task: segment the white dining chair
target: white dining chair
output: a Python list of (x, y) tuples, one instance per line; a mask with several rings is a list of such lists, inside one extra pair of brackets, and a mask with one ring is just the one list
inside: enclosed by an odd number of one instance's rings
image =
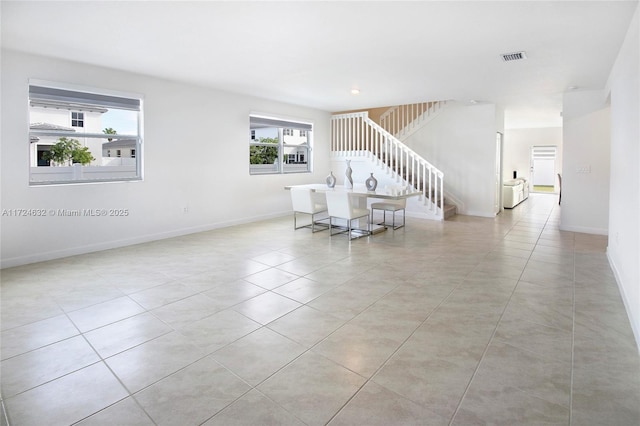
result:
[[(371, 217), (373, 221), (374, 215), (374, 210), (383, 210), (383, 221), (377, 225), (387, 226), (386, 221), (386, 212), (392, 212), (392, 229), (395, 230), (405, 226), (406, 217), (406, 199), (399, 200), (387, 200), (379, 202), (375, 202), (371, 204)], [(395, 222), (395, 213), (401, 211), (402, 211), (402, 224), (397, 226)], [(391, 191), (399, 191), (405, 189), (400, 186), (394, 186), (387, 189)]]
[[(367, 236), (371, 234), (369, 216), (369, 210), (366, 208), (360, 208), (355, 205), (354, 201), (348, 192), (332, 191), (325, 192), (328, 210), (330, 237), (340, 233), (348, 233), (349, 239), (359, 238), (363, 236)], [(342, 219), (347, 222), (346, 229), (339, 232), (333, 233), (333, 219)], [(352, 221), (361, 218), (366, 218), (366, 229), (357, 228), (353, 228)], [(344, 228), (342, 225), (338, 227)]]
[[(316, 232), (316, 224), (322, 228), (317, 231), (328, 229), (328, 225), (324, 223), (317, 223), (316, 215), (327, 212), (327, 205), (322, 194), (320, 193), (316, 193), (310, 189), (306, 188), (294, 188), (296, 187), (290, 189), (292, 205), (294, 213), (294, 229), (299, 229), (305, 227), (310, 227), (312, 232)], [(298, 226), (297, 221), (297, 215), (300, 213), (306, 214), (311, 216), (311, 223), (306, 225)]]

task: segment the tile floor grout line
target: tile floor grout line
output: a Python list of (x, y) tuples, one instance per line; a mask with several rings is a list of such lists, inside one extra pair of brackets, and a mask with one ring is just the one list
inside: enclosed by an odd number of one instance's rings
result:
[[(369, 378), (365, 378), (365, 382), (359, 388), (337, 411), (329, 420), (326, 424), (329, 424), (334, 418), (340, 414), (343, 410), (362, 390), (368, 383), (373, 381), (378, 372), (384, 368), (393, 357), (397, 353), (401, 350), (421, 326), (425, 324), (428, 320), (450, 297), (462, 284), (466, 277), (473, 271), (469, 271), (449, 293), (431, 311), (427, 317), (419, 324), (416, 327), (409, 335), (382, 363), (370, 376)], [(402, 397), (418, 405), (422, 406), (423, 405), (404, 396)], [(396, 393), (395, 391), (388, 389), (391, 392)]]
[(571, 342), (571, 362), (570, 379), (569, 402), (569, 420), (568, 425), (570, 426), (573, 421), (573, 402), (574, 380), (575, 358), (575, 328), (576, 306), (576, 262), (575, 239), (575, 235), (574, 233), (573, 260), (573, 274), (572, 297), (572, 319)]
[(15, 358), (21, 356), (32, 353), (38, 350), (49, 347), (54, 345), (80, 336), (83, 333), (79, 333), (74, 335), (62, 338), (53, 342), (47, 343), (40, 346), (36, 348), (30, 349), (24, 352), (19, 353), (11, 356), (5, 359), (0, 360), (0, 364)]
[[(495, 337), (495, 335), (500, 325), (506, 311), (520, 282), (523, 275), (540, 238), (540, 236), (538, 236), (530, 255), (526, 262), (520, 275), (505, 305), (493, 331), (472, 375), (471, 376), (454, 412), (449, 421), (449, 425), (451, 425), (459, 411), (472, 383), (478, 372)], [(543, 230), (546, 226), (549, 216), (553, 213), (553, 208), (548, 214)], [(521, 219), (513, 225), (516, 226)]]
[[(248, 382), (227, 367), (225, 365), (214, 359), (217, 363), (239, 379), (248, 385), (250, 389), (242, 395), (237, 398), (231, 403), (226, 406), (211, 417), (207, 421), (220, 413), (225, 409), (233, 404), (253, 389), (274, 403), (279, 407), (283, 409), (304, 423), (299, 417), (289, 411), (279, 403), (266, 395), (257, 388), (278, 373), (283, 370), (308, 353), (310, 353), (323, 358), (330, 362), (348, 370), (349, 371), (361, 377), (366, 378), (360, 374), (352, 370), (321, 354), (316, 352), (312, 352), (312, 349), (332, 335), (352, 320), (347, 321), (323, 339), (315, 343), (296, 356), (265, 378), (255, 385)], [(258, 323), (260, 327), (224, 346), (207, 355), (207, 356), (212, 355), (215, 353), (245, 337), (263, 329), (266, 329), (279, 335), (297, 344), (302, 346), (302, 344), (297, 342), (289, 337), (284, 335), (279, 332), (268, 327), (269, 324), (281, 318), (289, 313), (299, 309), (304, 306), (316, 310), (305, 303), (291, 311), (265, 324)], [(255, 322), (257, 322), (242, 313), (238, 312), (238, 313)], [(378, 299), (366, 308), (365, 310), (374, 304), (381, 299)], [(327, 422), (328, 423), (335, 417), (335, 413)], [(385, 295), (394, 290), (393, 289), (386, 293)], [(396, 289), (399, 285), (393, 288)], [(346, 283), (338, 285), (337, 287)]]
[[(168, 378), (182, 371), (216, 352), (223, 348), (219, 348), (212, 352), (208, 352), (203, 356), (173, 372), (153, 382), (134, 392), (133, 392), (124, 384), (119, 376), (115, 373), (102, 355), (94, 348), (85, 335), (71, 319), (65, 311), (65, 313), (69, 320), (80, 333), (83, 338), (96, 354), (101, 359), (92, 365), (102, 362), (125, 390), (129, 396), (117, 401), (110, 405), (96, 412), (92, 413), (88, 416), (86, 418), (90, 417), (120, 402), (129, 397), (133, 400), (136, 404), (154, 424), (158, 425), (139, 402), (135, 396), (135, 395)], [(114, 354), (106, 358), (111, 358), (127, 351), (141, 346), (145, 344), (158, 339), (171, 333), (176, 333), (181, 334), (179, 329), (167, 323), (155, 315), (155, 313), (141, 305), (133, 299), (129, 298), (135, 303), (139, 305), (145, 311), (135, 315), (115, 321), (112, 323), (87, 331), (88, 332), (102, 328), (147, 312), (171, 329), (172, 330), (158, 336), (115, 354)], [(214, 361), (224, 368), (239, 379), (247, 384), (250, 388), (250, 390), (255, 388), (238, 376), (232, 371), (214, 359)], [(231, 342), (233, 343), (241, 338), (254, 332), (264, 326), (256, 321), (240, 313), (238, 313), (262, 326), (257, 329)], [(202, 319), (207, 318), (230, 308), (228, 308), (202, 318)], [(172, 302), (162, 306), (166, 306), (175, 302)], [(76, 423), (85, 419), (81, 419), (74, 423)]]
[[(135, 403), (156, 426), (157, 424), (150, 415), (138, 401), (134, 396), (134, 395), (121, 379), (102, 356), (85, 335), (85, 333), (80, 330), (70, 318), (69, 319), (80, 332), (82, 337), (95, 353), (99, 357), (100, 361), (109, 371), (127, 393), (129, 395), (117, 401), (112, 404), (97, 411), (92, 413), (84, 418), (77, 421), (74, 424), (79, 422), (96, 414), (130, 397)], [(167, 333), (150, 340), (154, 340), (169, 333)], [(139, 346), (144, 343), (139, 344), (134, 347)], [(124, 319), (132, 318), (130, 316)], [(145, 312), (148, 312), (145, 308)], [(121, 353), (126, 351), (122, 351)]]
[(6, 407), (4, 403), (4, 395), (1, 399), (0, 397), (0, 411), (1, 409), (0, 415), (2, 415), (2, 417), (7, 426), (11, 426), (11, 423), (9, 422), (8, 413)]
[[(92, 366), (102, 363), (116, 379), (123, 389), (127, 392), (128, 396), (118, 400), (108, 406), (90, 414), (87, 418), (103, 410), (124, 400), (129, 397), (133, 397), (133, 395), (111, 368), (99, 352), (95, 348), (87, 338), (84, 333), (73, 320), (69, 317), (69, 313), (63, 310), (63, 313), (67, 318), (71, 324), (75, 327), (79, 334), (48, 344), (37, 349), (50, 346), (77, 337), (81, 337), (94, 352), (98, 358), (98, 360), (75, 370), (66, 373), (60, 376), (51, 379), (11, 396), (12, 398), (29, 391), (45, 385), (61, 378), (69, 376)], [(140, 407), (151, 420), (151, 418), (141, 405)], [(74, 424), (85, 419), (84, 418), (76, 421)], [(34, 352), (34, 350), (26, 352), (27, 353)], [(2, 400), (4, 406), (4, 396)]]
[(57, 377), (50, 379), (24, 390), (20, 391), (13, 395), (7, 396), (9, 397), (3, 395), (3, 400), (9, 400), (16, 397), (50, 383), (78, 372), (86, 368), (93, 366), (103, 361), (97, 360), (77, 369), (63, 374)]
[(198, 425), (201, 426), (205, 424), (219, 415), (231, 407), (239, 401), (245, 396), (252, 392), (256, 392), (276, 405), (281, 409), (285, 411), (293, 417), (297, 419), (301, 424), (308, 425), (303, 420), (294, 413), (287, 409), (264, 393), (255, 387), (249, 385), (250, 389), (248, 390), (233, 401), (217, 412), (203, 421), (203, 422)]

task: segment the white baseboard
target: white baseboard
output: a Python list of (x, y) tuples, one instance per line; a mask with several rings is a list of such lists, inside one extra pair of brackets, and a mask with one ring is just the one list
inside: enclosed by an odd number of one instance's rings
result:
[(593, 228), (589, 227), (571, 226), (567, 226), (560, 223), (559, 229), (563, 231), (569, 231), (571, 232), (582, 233), (600, 235), (608, 235), (608, 228)]
[(483, 217), (488, 218), (495, 218), (497, 214), (483, 211), (465, 210), (467, 211), (458, 211), (457, 214), (467, 216)]
[(407, 209), (406, 212), (406, 216), (408, 217), (421, 219), (439, 221), (442, 220), (434, 214), (429, 212), (421, 212), (411, 211)]
[(291, 211), (284, 212), (254, 217), (249, 217), (228, 221), (209, 224), (193, 227), (176, 229), (170, 231), (138, 236), (137, 237), (103, 242), (99, 243), (67, 248), (59, 250), (37, 253), (0, 260), (0, 269), (14, 267), (34, 263), (52, 260), (122, 247), (154, 241), (182, 236), (222, 228), (265, 220), (291, 215)]
[(639, 354), (640, 352), (640, 318), (635, 318), (632, 310), (630, 306), (629, 300), (627, 294), (626, 294), (624, 285), (622, 285), (622, 279), (614, 260), (610, 255), (608, 248), (607, 251), (607, 258), (614, 275), (617, 284), (626, 310), (635, 339)]

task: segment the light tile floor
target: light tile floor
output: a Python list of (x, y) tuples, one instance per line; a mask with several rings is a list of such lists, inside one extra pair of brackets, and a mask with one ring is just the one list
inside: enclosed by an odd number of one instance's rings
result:
[(10, 425), (279, 425), (475, 425), (479, 424), (640, 425), (640, 359), (623, 305), (605, 254), (606, 237), (559, 231), (557, 196), (534, 193), (526, 202), (494, 219), (459, 216), (443, 223), (408, 218), (406, 228), (350, 242), (338, 236), (330, 240), (326, 232), (294, 231), (289, 217), (15, 268), (2, 270), (1, 374), (3, 407)]

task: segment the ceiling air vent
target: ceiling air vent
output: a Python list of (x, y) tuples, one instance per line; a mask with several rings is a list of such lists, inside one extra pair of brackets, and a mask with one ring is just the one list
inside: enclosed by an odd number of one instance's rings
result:
[(527, 59), (526, 53), (523, 51), (519, 51), (521, 52), (515, 52), (503, 54), (502, 53), (501, 57), (504, 62), (508, 62), (522, 60)]

